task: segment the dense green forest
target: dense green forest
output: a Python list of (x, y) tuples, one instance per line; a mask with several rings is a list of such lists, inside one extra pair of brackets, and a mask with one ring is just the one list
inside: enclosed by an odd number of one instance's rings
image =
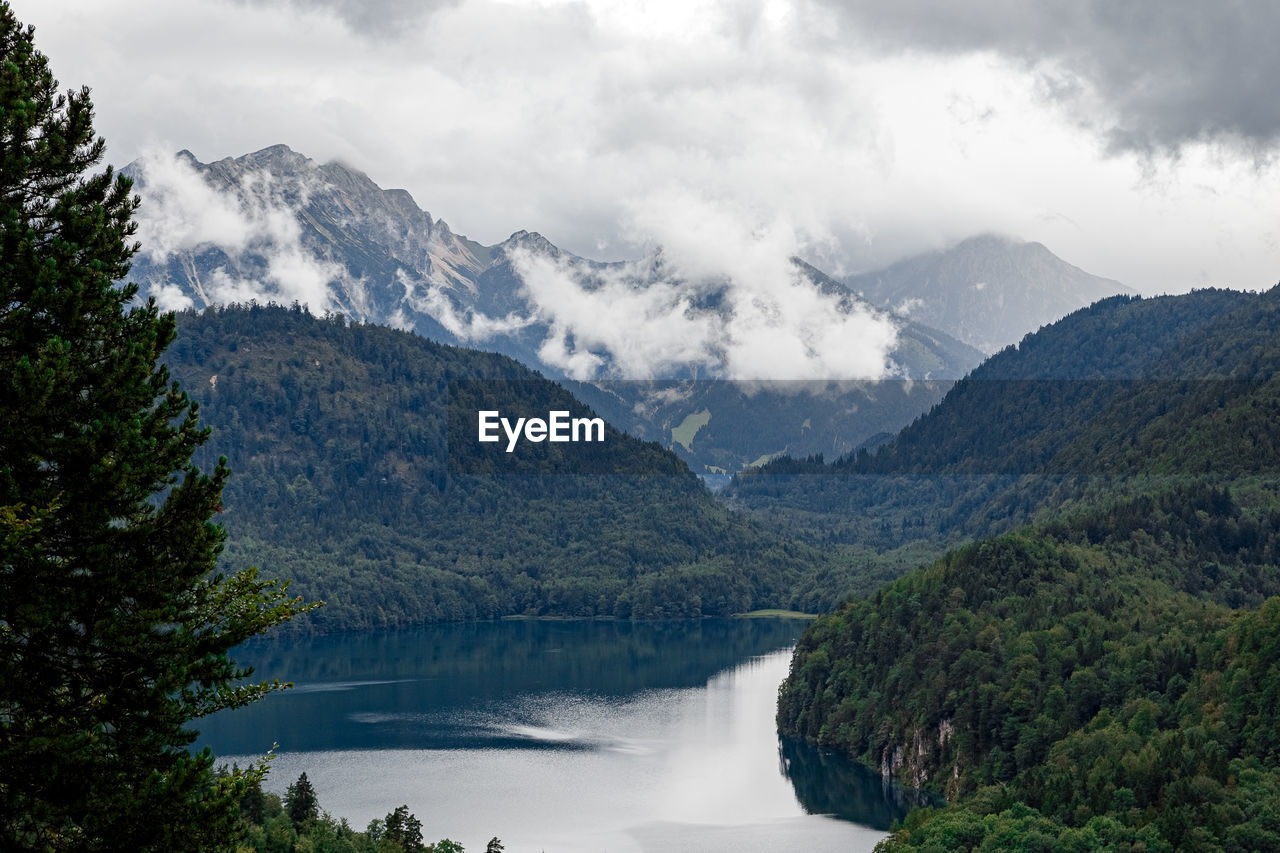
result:
[(165, 357), (174, 374), (200, 403), (201, 418), (214, 432), (198, 463), (205, 468), (225, 453), (233, 473), (227, 482), (222, 520), (229, 533), (224, 565), (258, 565), (271, 574), (294, 578), (293, 591), (329, 605), (295, 624), (304, 629), (357, 629), (515, 615), (650, 617), (724, 615), (762, 607), (831, 606), (836, 585), (818, 582), (858, 571), (858, 563), (766, 531), (726, 510), (676, 456), (609, 428), (603, 444), (523, 444), (511, 455), (504, 444), (478, 444), (474, 412), (481, 408), (544, 417), (552, 409), (591, 414), (562, 388), (503, 356), (441, 345), (389, 328), (348, 323), (339, 317), (316, 318), (297, 308), (253, 306), (180, 314), (178, 338)]
[(1276, 849), (1280, 842), (1280, 601), (1280, 585), (1280, 502), (1274, 485), (1245, 484), (1234, 491), (1206, 485), (1189, 485), (965, 547), (822, 620), (803, 637), (778, 704), (781, 730), (839, 748), (913, 784), (939, 787), (954, 803), (946, 809), (915, 814), (888, 848), (925, 850)]
[[(1280, 850), (1280, 552), (1280, 452), (1273, 439), (1280, 389), (1273, 377), (1280, 355), (1280, 293), (1167, 297), (1167, 306), (1218, 298), (1235, 305), (1182, 334), (1150, 359), (1144, 382), (1113, 381), (1082, 394), (1064, 412), (1089, 410), (1089, 417), (1062, 425), (1062, 437), (1044, 441), (1034, 462), (1050, 470), (1086, 469), (1064, 500), (1060, 479), (1027, 511), (1035, 523), (950, 551), (945, 557), (823, 617), (802, 638), (780, 698), (779, 723), (783, 732), (838, 748), (914, 785), (934, 787), (949, 796), (949, 807), (917, 811), (883, 846), (892, 850)], [(1024, 436), (1005, 423), (1029, 397), (1001, 401), (1017, 384), (995, 383), (983, 389), (989, 420), (966, 424), (970, 435), (1001, 428), (1009, 457), (1033, 453), (1050, 424), (1029, 413)], [(948, 400), (912, 428), (922, 434), (959, 428)], [(912, 458), (902, 437), (892, 449), (900, 466)], [(922, 444), (921, 457), (945, 461), (945, 450)], [(1109, 300), (1079, 316), (1138, 303)], [(1041, 342), (1033, 335), (1020, 348), (1033, 352)]]
[(785, 453), (794, 456), (823, 453), (833, 458), (858, 448), (875, 435), (891, 435), (939, 402), (954, 380), (738, 381), (717, 379), (625, 381), (565, 382), (571, 392), (631, 435), (661, 441), (709, 483), (725, 485), (735, 473)]
[[(1262, 355), (1279, 295), (1204, 289), (1177, 297), (1112, 297), (1085, 308), (1003, 350), (955, 385), (938, 405), (880, 448), (862, 450), (826, 464), (821, 458), (775, 460), (754, 473), (740, 475), (724, 493), (731, 505), (760, 520), (822, 545), (850, 543), (899, 563), (901, 547), (913, 555), (938, 556), (948, 548), (1027, 523), (1043, 508), (1058, 506), (1113, 487), (1110, 478), (1128, 471), (1153, 468), (1141, 459), (1127, 461), (1119, 450), (1100, 456), (1098, 448), (1112, 445), (1118, 428), (1131, 442), (1137, 430), (1179, 432), (1187, 419), (1250, 391), (1245, 385), (1268, 378)], [(1254, 451), (1238, 442), (1270, 441), (1264, 417), (1248, 432), (1231, 427), (1233, 445), (1217, 449), (1212, 464), (1246, 471)], [(1176, 445), (1168, 447), (1162, 471), (1209, 464), (1194, 447), (1180, 460)], [(1239, 351), (1218, 351), (1212, 341), (1235, 339)]]

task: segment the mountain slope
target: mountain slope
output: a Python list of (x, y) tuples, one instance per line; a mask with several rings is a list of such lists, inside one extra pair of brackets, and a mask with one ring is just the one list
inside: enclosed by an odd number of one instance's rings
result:
[(888, 850), (1060, 849), (1071, 850), (1187, 849), (1263, 850), (1280, 843), (1275, 821), (1280, 772), (1275, 696), (1280, 684), (1276, 645), (1280, 626), (1280, 504), (1273, 480), (1263, 497), (1248, 483), (1235, 490), (1190, 483), (970, 546), (816, 622), (801, 640), (779, 700), (779, 723), (784, 734), (816, 740), (876, 765), (884, 775), (946, 791), (951, 806), (916, 814), (885, 844)]
[(946, 791), (952, 806), (916, 815), (886, 843), (886, 849), (1261, 850), (1279, 845), (1280, 757), (1275, 701), (1280, 677), (1280, 446), (1272, 437), (1280, 400), (1280, 291), (1271, 291), (1210, 319), (1152, 360), (1148, 371), (1162, 381), (1115, 384), (1106, 406), (1046, 459), (1108, 472), (1107, 489), (1084, 492), (1034, 525), (952, 551), (945, 558), (819, 620), (801, 640), (778, 705), (782, 731), (840, 748), (916, 785), (931, 784)]
[[(659, 253), (637, 262), (605, 264), (576, 257), (535, 233), (520, 231), (495, 246), (480, 246), (421, 209), (404, 190), (382, 190), (368, 176), (340, 163), (319, 164), (281, 144), (242, 157), (203, 164), (184, 151), (174, 159), (154, 158), (127, 167), (143, 200), (140, 216), (144, 249), (136, 259), (131, 277), (166, 308), (297, 301), (317, 312), (336, 311), (351, 319), (416, 331), (433, 340), (501, 352), (553, 376), (608, 385), (592, 402), (612, 406), (611, 421), (626, 432), (659, 441), (682, 456), (702, 476), (721, 479), (780, 453), (844, 453), (876, 432), (897, 430), (937, 399), (924, 393), (840, 396), (829, 387), (811, 401), (814, 417), (792, 419), (787, 404), (807, 394), (789, 382), (779, 395), (740, 395), (732, 387), (691, 388), (674, 395), (646, 383), (663, 379), (719, 385), (746, 358), (749, 369), (831, 378), (955, 379), (979, 362), (982, 354), (946, 334), (874, 309), (815, 268), (794, 260), (754, 283), (749, 294), (729, 278), (685, 276)], [(755, 334), (781, 339), (796, 365), (786, 369), (756, 355)], [(716, 425), (686, 446), (671, 431), (702, 410), (712, 410)], [(828, 411), (856, 412), (830, 429)], [(740, 423), (765, 424), (760, 432), (737, 428)]]
[(657, 617), (732, 613), (759, 607), (790, 606), (793, 587), (829, 561), (814, 551), (763, 531), (725, 511), (679, 460), (658, 446), (607, 429), (603, 444), (527, 443), (507, 455), (504, 443), (479, 444), (476, 412), (490, 408), (511, 416), (544, 417), (554, 409), (589, 418), (591, 413), (561, 388), (505, 357), (436, 344), (404, 332), (313, 317), (298, 309), (254, 306), (180, 314), (178, 339), (165, 356), (167, 365), (200, 404), (202, 421), (214, 429), (202, 467), (222, 453), (234, 471), (225, 491), (228, 564), (252, 564), (296, 580), (295, 591), (330, 602), (309, 623), (319, 629), (360, 628), (515, 615)]
[(994, 235), (981, 235), (967, 239), (946, 250), (926, 253), (900, 261), (884, 269), (849, 277), (845, 284), (878, 306), (910, 316), (913, 320), (943, 329), (960, 340), (990, 354), (1073, 311), (1105, 297), (1131, 292), (1119, 282), (1094, 276), (1058, 258), (1040, 243), (1019, 241)]
[[(1081, 484), (1080, 477), (1116, 474), (1123, 458), (1097, 452), (1111, 441), (1106, 431), (1126, 436), (1113, 418), (1126, 416), (1130, 423), (1173, 423), (1179, 399), (1190, 406), (1210, 404), (1194, 395), (1230, 389), (1204, 384), (1224, 376), (1211, 358), (1197, 351), (1235, 329), (1238, 341), (1247, 327), (1251, 348), (1276, 331), (1276, 319), (1269, 308), (1280, 296), (1206, 290), (1181, 296), (1144, 299), (1117, 296), (1076, 312), (994, 356), (953, 387), (939, 404), (873, 453), (858, 452), (829, 465), (782, 459), (737, 479), (725, 493), (734, 503), (760, 518), (775, 518), (815, 539), (856, 542), (884, 551), (915, 541), (928, 541), (938, 548), (1001, 531), (1028, 520), (1054, 493), (1062, 500)], [(1137, 404), (1145, 407), (1141, 420), (1130, 410)], [(1253, 375), (1266, 375), (1263, 365), (1253, 365)]]

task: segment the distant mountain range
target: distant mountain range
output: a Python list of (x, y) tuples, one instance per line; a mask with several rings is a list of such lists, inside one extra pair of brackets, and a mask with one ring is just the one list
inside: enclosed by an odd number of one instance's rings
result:
[[(898, 332), (882, 357), (851, 373), (761, 377), (733, 373), (713, 339), (706, 348), (666, 354), (630, 352), (640, 342), (617, 339), (590, 327), (593, 320), (568, 317), (569, 299), (645, 293), (629, 320), (653, 319), (655, 308), (673, 308), (720, 331), (727, 316), (737, 312), (729, 279), (702, 281), (695, 287), (659, 253), (640, 262), (600, 263), (565, 252), (535, 232), (518, 231), (497, 245), (485, 246), (452, 232), (447, 223), (422, 210), (405, 190), (383, 190), (366, 175), (337, 162), (319, 164), (281, 144), (242, 157), (205, 164), (183, 150), (171, 164), (140, 160), (125, 168), (142, 198), (143, 252), (136, 258), (132, 278), (171, 308), (250, 301), (304, 302), (317, 314), (329, 309), (355, 320), (412, 329), (431, 339), (501, 352), (554, 376), (578, 379), (725, 378), (957, 378), (981, 357), (946, 335), (876, 309), (815, 268), (795, 259), (790, 270), (802, 289), (825, 299), (831, 317), (864, 316)], [(557, 276), (563, 291), (552, 294), (531, 279)]]
[[(431, 217), (405, 190), (383, 190), (366, 175), (338, 162), (320, 164), (282, 144), (237, 158), (202, 164), (190, 152), (135, 162), (125, 169), (143, 200), (139, 214), (142, 246), (130, 277), (166, 308), (301, 302), (318, 314), (331, 311), (355, 320), (415, 331), (431, 340), (501, 352), (562, 381), (625, 432), (664, 444), (713, 484), (783, 454), (834, 458), (906, 425), (937, 402), (950, 384), (981, 362), (982, 351), (956, 338), (968, 334), (981, 347), (1022, 333), (1080, 304), (1083, 284), (1061, 295), (1064, 268), (1092, 280), (1038, 246), (978, 237), (947, 253), (894, 265), (880, 276), (841, 282), (794, 257), (753, 289), (726, 277), (691, 279), (659, 252), (639, 261), (605, 263), (576, 257), (534, 232), (522, 231), (491, 247), (454, 233), (443, 219)], [(940, 286), (980, 274), (988, 289), (963, 296), (965, 310), (934, 310), (947, 296)], [(761, 379), (741, 371), (764, 371), (763, 378), (807, 381), (728, 383), (728, 379)], [(780, 339), (798, 362), (767, 356)], [(986, 331), (974, 339), (968, 316), (981, 313)], [(912, 280), (908, 273), (918, 267), (929, 274)], [(1021, 285), (1025, 299), (1010, 295)]]
[(950, 248), (911, 257), (883, 269), (846, 278), (844, 283), (874, 304), (941, 330), (990, 355), (1039, 328), (1107, 296), (1133, 293), (1118, 281), (1094, 276), (1058, 258), (1042, 244), (988, 234), (969, 238)]

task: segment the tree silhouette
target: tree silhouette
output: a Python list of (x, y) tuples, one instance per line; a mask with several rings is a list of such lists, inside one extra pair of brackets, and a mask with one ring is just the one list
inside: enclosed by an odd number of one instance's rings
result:
[(110, 169), (90, 174), (102, 158), (105, 143), (94, 135), (88, 88), (61, 94), (45, 59), (6, 3), (0, 3), (0, 850), (212, 850), (230, 845), (240, 797), (261, 766), (215, 778), (211, 753), (190, 754), (192, 719), (257, 699), (276, 685), (236, 686), (246, 674), (226, 653), (241, 642), (305, 608), (274, 582), (260, 581), (252, 569), (225, 577), (214, 572), (224, 533), (210, 518), (220, 510), (225, 464), (204, 475), (191, 462), (192, 452), (208, 438), (189, 399), (156, 361), (174, 336), (174, 318), (160, 315), (153, 302), (136, 304), (136, 286), (120, 286), (135, 250), (132, 185)]

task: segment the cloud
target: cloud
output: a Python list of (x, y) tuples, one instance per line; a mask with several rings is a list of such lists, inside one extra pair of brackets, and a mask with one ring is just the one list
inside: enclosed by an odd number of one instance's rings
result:
[(1113, 149), (1174, 152), (1191, 143), (1214, 141), (1262, 150), (1271, 149), (1280, 137), (1280, 104), (1274, 96), (1274, 81), (1280, 78), (1280, 9), (1273, 4), (1229, 0), (1210, 4), (1196, 0), (1134, 0), (1120, 3), (1055, 0), (843, 0), (823, 3), (843, 25), (843, 33), (863, 44), (898, 50), (956, 53), (991, 51), (1024, 63), (1038, 76), (1044, 98), (1067, 104), (1081, 121), (1104, 133)]
[[(470, 344), (482, 344), (496, 337), (519, 331), (534, 322), (532, 318), (513, 312), (502, 318), (494, 318), (470, 307), (457, 305), (446, 288), (434, 283), (428, 283), (426, 288), (420, 291), (416, 280), (399, 268), (396, 272), (397, 280), (405, 290), (404, 301), (413, 309), (432, 318), (463, 342)], [(404, 314), (403, 309), (397, 308), (390, 324), (399, 328), (412, 328), (412, 323)]]
[(303, 11), (321, 11), (335, 15), (354, 31), (369, 36), (382, 38), (392, 36), (421, 21), (437, 9), (455, 6), (461, 0), (237, 0), (244, 5), (268, 6), (281, 9)]
[(151, 295), (155, 297), (157, 305), (161, 311), (166, 312), (187, 310), (195, 306), (194, 300), (182, 291), (178, 284), (168, 283), (151, 289)]
[(144, 254), (154, 263), (163, 263), (172, 255), (207, 245), (216, 245), (232, 252), (242, 252), (254, 235), (254, 224), (235, 196), (217, 190), (203, 179), (187, 158), (152, 149), (140, 161), (140, 184), (145, 187), (145, 200), (137, 215), (139, 240)]
[(749, 223), (785, 220), (806, 259), (835, 274), (863, 271), (988, 230), (1040, 241), (1073, 264), (1148, 292), (1184, 290), (1193, 285), (1267, 286), (1280, 268), (1280, 170), (1257, 167), (1271, 154), (1280, 103), (1271, 97), (1278, 10), (1265, 3), (996, 1), (652, 0), (464, 0), (431, 4), (420, 14), (404, 0), (186, 0), (118, 0), (109, 4), (43, 0), (23, 10), (64, 85), (92, 84), (98, 125), (115, 163), (134, 160), (150, 140), (165, 139), (212, 161), (284, 142), (321, 162), (337, 158), (369, 173), (382, 187), (401, 186), (458, 232), (489, 245), (522, 228), (539, 231), (568, 251), (605, 260), (642, 258), (656, 242), (637, 227), (650, 194), (678, 195), (735, 209)]
[(531, 306), (533, 317), (550, 327), (538, 355), (546, 363), (577, 379), (595, 378), (608, 356), (617, 378), (649, 379), (679, 368), (707, 368), (720, 361), (715, 351), (723, 334), (719, 323), (710, 314), (697, 312), (692, 305), (697, 289), (669, 279), (652, 280), (653, 264), (644, 260), (596, 271), (580, 262), (514, 248), (507, 255), (523, 282), (524, 294)]
[(896, 369), (889, 356), (898, 339), (894, 322), (860, 303), (851, 304), (843, 292), (825, 293), (792, 262), (797, 236), (781, 222), (765, 223), (754, 229), (744, 228), (726, 209), (680, 196), (652, 197), (636, 220), (662, 247), (646, 258), (601, 269), (578, 261), (514, 249), (509, 254), (537, 318), (551, 329), (538, 356), (576, 379), (598, 378), (606, 370), (611, 377), (638, 379), (660, 377), (680, 370), (735, 379), (870, 379), (886, 377)]
[[(266, 171), (247, 172), (235, 185), (217, 187), (195, 168), (189, 155), (174, 155), (151, 151), (138, 161), (142, 202), (137, 213), (138, 235), (144, 257), (156, 264), (165, 264), (172, 256), (193, 256), (209, 249), (225, 255), (225, 263), (218, 265), (198, 284), (206, 303), (258, 302), (301, 303), (317, 314), (340, 306), (339, 287), (350, 302), (359, 300), (360, 289), (341, 265), (321, 258), (304, 246), (297, 212), (307, 204), (307, 185), (294, 182), (280, 184)], [(189, 296), (184, 304), (175, 284), (167, 283), (153, 292), (163, 307), (191, 307)]]

